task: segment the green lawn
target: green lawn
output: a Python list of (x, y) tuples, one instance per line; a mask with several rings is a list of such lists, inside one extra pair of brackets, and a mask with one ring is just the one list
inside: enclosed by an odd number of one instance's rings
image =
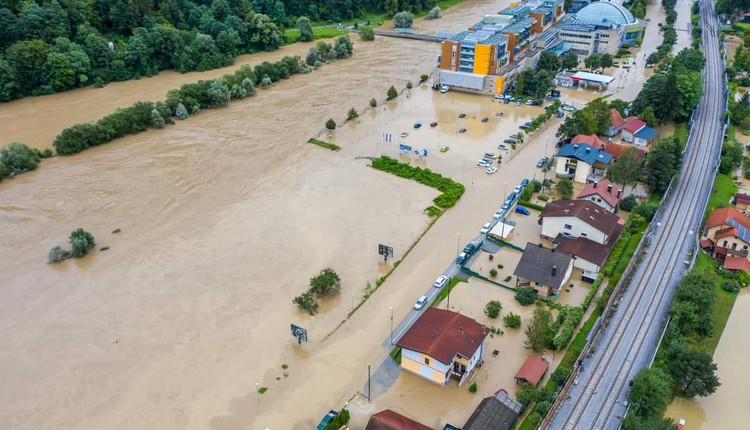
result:
[(688, 133), (688, 124), (686, 123), (676, 123), (675, 126), (674, 133), (674, 137), (675, 137), (679, 138), (680, 142), (683, 147), (683, 149), (686, 144), (687, 137)]
[[(335, 37), (348, 34), (348, 31), (344, 30), (337, 29), (336, 27), (322, 27), (318, 28), (313, 28), (313, 36), (315, 40)], [(299, 38), (300, 34), (298, 28), (286, 29), (284, 34), (285, 40), (285, 44), (289, 44), (297, 42)]]
[(437, 306), (440, 302), (446, 298), (451, 290), (460, 282), (468, 282), (456, 276), (454, 276), (449, 283), (447, 287), (443, 289), (433, 301), (430, 306)]
[[(464, 0), (442, 0), (437, 2), (437, 6), (440, 6), (441, 11), (445, 11), (446, 9), (456, 5), (462, 2)], [(425, 16), (429, 13), (429, 10), (424, 10), (414, 14), (415, 18), (419, 18)]]
[[(717, 276), (716, 289), (716, 300), (711, 317), (712, 325), (712, 336), (702, 338), (695, 342), (694, 348), (706, 352), (712, 356), (717, 346), (729, 317), (734, 303), (737, 297), (737, 293), (731, 293), (724, 290), (720, 286), (724, 279), (723, 277)], [(704, 253), (700, 251), (695, 266), (695, 270), (706, 269), (715, 274), (717, 263)]]
[(715, 209), (727, 206), (732, 195), (739, 189), (730, 176), (724, 174), (720, 174), (716, 176), (710, 198), (709, 199), (706, 212), (706, 216)]

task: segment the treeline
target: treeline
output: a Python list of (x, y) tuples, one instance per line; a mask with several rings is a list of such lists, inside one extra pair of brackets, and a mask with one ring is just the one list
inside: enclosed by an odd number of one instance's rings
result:
[(646, 7), (651, 4), (651, 0), (631, 0), (622, 4), (636, 17), (642, 19), (646, 16)]
[(750, 10), (750, 0), (718, 0), (716, 4), (716, 9), (717, 13), (721, 13), (729, 15), (734, 15), (741, 14), (749, 10)]
[[(274, 63), (264, 62), (254, 67), (245, 64), (232, 74), (227, 74), (217, 79), (200, 81), (183, 85), (177, 90), (168, 91), (166, 100), (157, 102), (137, 102), (130, 107), (119, 109), (96, 122), (80, 124), (64, 129), (56, 138), (53, 144), (58, 154), (67, 155), (82, 151), (90, 147), (109, 142), (129, 134), (136, 134), (144, 131), (149, 127), (161, 128), (173, 122), (173, 118), (183, 120), (204, 110), (226, 106), (233, 99), (241, 99), (254, 95), (257, 86), (263, 87), (268, 86), (280, 79), (286, 79), (297, 73), (310, 73), (310, 68), (297, 56), (288, 56)], [(335, 47), (323, 42), (327, 49), (342, 53), (348, 57), (353, 51), (353, 46), (346, 35), (337, 39)], [(339, 58), (327, 56), (326, 59)]]
[(656, 65), (658, 64), (667, 57), (677, 40), (677, 34), (674, 28), (674, 24), (677, 15), (674, 9), (677, 0), (663, 0), (662, 3), (666, 13), (666, 25), (662, 26), (663, 36), (663, 42), (657, 47), (656, 51), (649, 55), (646, 60), (646, 64)]
[(4, 178), (10, 176), (15, 176), (22, 173), (36, 169), (41, 159), (53, 156), (51, 149), (47, 149), (40, 151), (34, 148), (31, 148), (24, 144), (19, 142), (12, 142), (6, 147), (0, 148), (0, 182)]
[(275, 50), (284, 43), (284, 28), (296, 25), (296, 17), (306, 16), (315, 21), (336, 21), (350, 19), (364, 11), (421, 10), (435, 6), (436, 0), (349, 0), (345, 1), (275, 0), (161, 0), (134, 2), (118, 0), (81, 1), (41, 0), (3, 0), (0, 7), (0, 103), (30, 95), (49, 94), (92, 84), (100, 86), (112, 81), (120, 81), (157, 74), (160, 70), (173, 69), (183, 72), (208, 70), (233, 64), (235, 56), (262, 50)]

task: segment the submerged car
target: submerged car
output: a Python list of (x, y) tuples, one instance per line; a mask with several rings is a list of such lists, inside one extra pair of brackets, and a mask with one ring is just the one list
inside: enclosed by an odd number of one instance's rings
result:
[(546, 155), (545, 155), (537, 162), (536, 167), (541, 168), (545, 166), (549, 159), (550, 158)]
[(414, 130), (415, 129), (419, 129), (422, 125), (422, 124), (418, 122), (413, 125)]
[(458, 133), (462, 134), (466, 132), (468, 130), (465, 128), (460, 128), (458, 131)]
[(438, 122), (434, 121), (430, 123), (430, 127), (436, 127), (438, 124)]
[(481, 120), (482, 123), (484, 123), (488, 122), (488, 117), (483, 117)]
[[(504, 144), (499, 144), (498, 147), (498, 149), (505, 150), (507, 151), (509, 148)], [(515, 142), (511, 142), (509, 143), (513, 143)]]
[(481, 159), (477, 162), (477, 166), (482, 167), (489, 167), (492, 165), (492, 161), (487, 159)]
[(340, 414), (336, 411), (332, 410), (325, 415), (318, 425), (317, 424), (316, 430), (323, 430), (333, 419), (334, 418)]
[(461, 118), (465, 118), (466, 116), (466, 114), (464, 113), (459, 113), (458, 117)]
[(408, 136), (410, 134), (407, 132), (401, 132), (400, 135), (400, 137), (404, 138)]
[(485, 152), (484, 154), (484, 158), (491, 159), (496, 159), (497, 157), (497, 155), (491, 152)]
[(447, 152), (450, 148), (447, 146), (443, 146), (441, 147), (440, 148), (440, 152), (443, 153)]
[(486, 174), (493, 174), (497, 172), (499, 170), (495, 167), (493, 166), (486, 169)]

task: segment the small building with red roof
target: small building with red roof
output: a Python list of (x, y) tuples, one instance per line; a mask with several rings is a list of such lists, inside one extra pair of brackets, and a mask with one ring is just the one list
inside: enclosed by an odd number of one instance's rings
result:
[(735, 206), (739, 209), (744, 211), (748, 210), (748, 207), (750, 207), (750, 194), (747, 194), (738, 192), (734, 194)]
[(527, 382), (537, 386), (538, 383), (543, 377), (549, 366), (549, 362), (543, 357), (538, 355), (534, 356), (528, 357), (522, 366), (518, 371), (514, 377), (517, 383)]
[(420, 376), (430, 381), (445, 386), (451, 378), (457, 380), (460, 386), (478, 364), (483, 361), (484, 343), (489, 331), (485, 326), (468, 317), (449, 310), (427, 307), (420, 317), (398, 341), (396, 345), (402, 348), (401, 357), (401, 368)]
[(577, 200), (587, 200), (599, 206), (612, 213), (617, 213), (618, 209), (618, 206), (622, 196), (622, 190), (610, 181), (608, 179), (604, 179), (586, 184), (581, 192), (577, 196)]
[(749, 262), (750, 236), (750, 218), (739, 210), (733, 207), (725, 207), (712, 211), (709, 215), (705, 228), (704, 236), (700, 241), (700, 246), (715, 258), (737, 268), (732, 270), (745, 270), (741, 268), (750, 266), (746, 263), (742, 263), (732, 258), (741, 258)]
[(432, 430), (431, 428), (389, 409), (386, 409), (371, 416), (364, 430)]
[(624, 124), (622, 131), (622, 140), (631, 143), (641, 146), (646, 146), (654, 141), (658, 137), (658, 133), (656, 129), (649, 127), (647, 123), (636, 117), (633, 117)]
[(592, 146), (593, 148), (600, 149), (605, 145), (605, 142), (600, 139), (596, 134), (588, 135), (579, 134), (572, 138), (570, 144), (586, 144)]
[(635, 148), (635, 154), (641, 161), (645, 160), (646, 152), (644, 149), (630, 145), (612, 142), (604, 143), (603, 151), (611, 155), (613, 160), (616, 162), (627, 148)]
[(607, 136), (612, 137), (620, 133), (624, 127), (625, 121), (620, 113), (617, 109), (611, 108), (610, 112), (611, 120), (611, 124), (608, 129)]

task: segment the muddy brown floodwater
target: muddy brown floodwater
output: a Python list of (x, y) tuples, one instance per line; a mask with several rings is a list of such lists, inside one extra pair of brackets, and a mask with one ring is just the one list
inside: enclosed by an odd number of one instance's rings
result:
[[(380, 38), (371, 43), (357, 43), (354, 57), (280, 83), (254, 97), (165, 128), (130, 137), (71, 156), (45, 160), (39, 170), (0, 184), (0, 217), (2, 224), (0, 307), (0, 359), (4, 377), (0, 389), (0, 429), (75, 429), (112, 428), (309, 429), (327, 409), (340, 408), (364, 383), (367, 365), (383, 357), (382, 341), (388, 335), (390, 305), (399, 320), (455, 255), (457, 232), (467, 241), (503, 201), (504, 187), (536, 174), (533, 166), (541, 154), (554, 151), (554, 122), (526, 144), (491, 177), (474, 165), (481, 156), (541, 109), (497, 104), (490, 99), (453, 92), (441, 95), (422, 86), (342, 127), (330, 138), (344, 148), (338, 154), (304, 143), (330, 116), (340, 120), (351, 105), (362, 111), (371, 97), (381, 100), (390, 84), (400, 87), (432, 69), (438, 50), (436, 43)], [(63, 127), (94, 119), (137, 100), (160, 100), (171, 87), (224, 73), (230, 69), (184, 75), (165, 72), (156, 77), (0, 104), (1, 136), (45, 148)], [(462, 181), (468, 191), (457, 206), (446, 213), (374, 296), (330, 338), (322, 340), (345, 316), (366, 286), (389, 269), (375, 253), (378, 242), (395, 246), (397, 260), (429, 222), (422, 211), (438, 193), (434, 190), (369, 168), (357, 156), (397, 155), (397, 146), (380, 141), (381, 134), (411, 130), (405, 142), (431, 150), (429, 158), (418, 163)], [(290, 300), (306, 289), (310, 277), (328, 265), (342, 274), (342, 296), (323, 302), (316, 317), (301, 315)], [(416, 24), (423, 31), (457, 31), (506, 6), (508, 2), (468, 1), (445, 12), (443, 19)], [(95, 233), (97, 244), (111, 249), (53, 266), (45, 264), (49, 248), (65, 242), (70, 230), (80, 226)], [(243, 57), (237, 63), (254, 63), (308, 50), (306, 45), (293, 45), (277, 52)], [(289, 335), (290, 321), (309, 328), (311, 342), (299, 347)], [(565, 91), (565, 99), (580, 105), (598, 94), (590, 90)], [(623, 99), (643, 82), (634, 71), (631, 83), (609, 89)], [(412, 131), (412, 122), (438, 120), (438, 128)], [(502, 354), (514, 364), (522, 359), (520, 348), (511, 348)], [(471, 398), (464, 395), (453, 411), (473, 409)], [(411, 400), (414, 411), (427, 410), (416, 398)], [(652, 49), (660, 42), (647, 39), (642, 50)], [(444, 155), (435, 150), (444, 144), (452, 148)], [(269, 388), (262, 396), (255, 393), (258, 386)], [(483, 393), (494, 387), (482, 384)]]

